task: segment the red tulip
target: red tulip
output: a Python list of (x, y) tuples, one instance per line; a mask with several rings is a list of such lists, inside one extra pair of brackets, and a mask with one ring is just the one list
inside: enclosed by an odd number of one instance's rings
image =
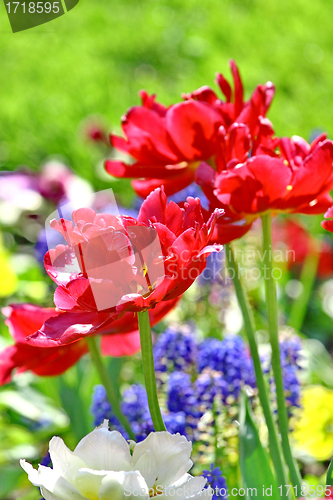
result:
[(265, 116), (269, 108), (275, 93), (275, 87), (270, 81), (263, 85), (258, 85), (255, 89), (250, 99), (244, 102), (244, 90), (238, 68), (235, 62), (231, 59), (230, 64), (232, 73), (234, 86), (234, 91), (228, 82), (222, 74), (218, 73), (216, 76), (216, 82), (219, 86), (226, 100), (227, 101), (221, 101), (213, 90), (209, 87), (205, 86), (191, 93), (182, 95), (186, 99), (194, 99), (202, 102), (206, 102), (217, 108), (222, 118), (224, 127), (228, 130), (232, 125), (237, 123), (246, 124), (248, 127), (252, 138), (255, 138), (258, 132), (258, 118)]
[(157, 189), (143, 202), (137, 220), (130, 217), (118, 217), (108, 214), (97, 214), (91, 209), (80, 209), (73, 212), (73, 223), (69, 221), (52, 221), (50, 225), (64, 236), (68, 245), (59, 245), (45, 255), (45, 268), (51, 278), (59, 285), (54, 295), (55, 306), (64, 313), (48, 319), (38, 331), (27, 339), (33, 345), (44, 347), (69, 344), (88, 335), (100, 333), (114, 328), (115, 321), (123, 322), (122, 315), (155, 308), (160, 303), (172, 304), (194, 281), (205, 268), (207, 256), (212, 252), (219, 250), (220, 246), (207, 246), (213, 232), (217, 217), (222, 213), (218, 209), (214, 212), (207, 223), (204, 222), (199, 199), (188, 198), (183, 209), (171, 201), (168, 205), (163, 189)]
[(81, 341), (70, 345), (58, 348), (45, 349), (31, 346), (26, 341), (26, 337), (30, 335), (40, 328), (47, 319), (58, 316), (62, 313), (53, 308), (43, 308), (29, 304), (18, 304), (4, 308), (3, 312), (7, 318), (6, 323), (15, 342), (15, 344), (4, 349), (0, 354), (0, 385), (10, 382), (12, 371), (16, 368), (18, 373), (30, 370), (40, 376), (59, 375), (75, 364), (88, 349), (85, 341)]
[(280, 140), (280, 157), (274, 157), (261, 154), (254, 156), (230, 169), (217, 173), (213, 182), (215, 189), (211, 188), (221, 207), (225, 209), (237, 219), (245, 219), (249, 224), (261, 214), (268, 211), (275, 212), (282, 212), (316, 214), (323, 212), (333, 203), (328, 191), (333, 188), (333, 141), (318, 139), (311, 146), (303, 139), (295, 136), (291, 139), (284, 138)]
[[(265, 116), (274, 94), (274, 86), (269, 82), (265, 85), (258, 85), (249, 101), (244, 102), (242, 84), (236, 64), (231, 60), (231, 66), (235, 89), (233, 93), (230, 85), (221, 74), (217, 75), (217, 82), (226, 98), (226, 102), (220, 100), (213, 90), (208, 87), (203, 87), (194, 92), (183, 96), (186, 101), (167, 107), (155, 102), (155, 96), (148, 96), (146, 92), (141, 92), (142, 106), (132, 107), (122, 119), (122, 127), (126, 139), (111, 134), (111, 142), (114, 148), (126, 153), (136, 160), (134, 164), (126, 164), (121, 161), (106, 160), (106, 170), (113, 176), (141, 179), (133, 181), (133, 186), (138, 195), (145, 197), (154, 189), (163, 185), (168, 196), (183, 189), (194, 181), (195, 172), (201, 161), (220, 161), (220, 135), (227, 133), (232, 126), (238, 131), (229, 134), (240, 134), (242, 138), (237, 138), (237, 142), (242, 142), (242, 148), (249, 148), (248, 136), (253, 139), (258, 135), (259, 117)], [(240, 123), (244, 130), (238, 130)], [(239, 161), (243, 160), (244, 152)]]
[[(30, 304), (14, 304), (1, 310), (7, 319), (5, 321), (14, 340), (15, 344), (4, 349), (0, 354), (0, 385), (10, 382), (12, 373), (16, 369), (18, 373), (30, 370), (40, 376), (55, 376), (64, 372), (78, 361), (89, 350), (85, 339), (67, 345), (57, 346), (55, 342), (51, 344), (56, 347), (43, 348), (28, 344), (26, 339), (43, 326), (44, 322), (65, 314), (55, 308), (43, 308)], [(96, 332), (102, 335), (101, 344), (102, 354), (116, 357), (132, 355), (140, 350), (140, 339), (138, 329), (137, 316), (133, 313), (127, 312), (119, 320), (112, 323), (109, 327), (105, 327)], [(170, 301), (160, 303), (155, 308), (150, 310), (150, 318), (152, 326), (160, 321), (177, 303), (178, 298)]]

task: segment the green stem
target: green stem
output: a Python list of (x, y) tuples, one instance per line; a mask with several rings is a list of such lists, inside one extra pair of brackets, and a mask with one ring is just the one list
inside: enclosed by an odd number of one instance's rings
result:
[[(302, 290), (299, 296), (293, 302), (289, 316), (288, 325), (294, 328), (295, 330), (300, 331), (303, 325), (310, 297), (316, 277), (320, 255), (320, 250), (315, 244), (315, 248), (312, 249), (306, 257), (302, 269), (300, 279), (302, 286)], [(321, 243), (316, 241), (315, 243)]]
[(297, 486), (297, 491), (301, 492), (301, 477), (296, 463), (293, 458), (288, 436), (289, 430), (288, 419), (285, 401), (282, 369), (280, 359), (280, 354), (278, 332), (278, 309), (277, 302), (276, 285), (273, 273), (273, 260), (272, 256), (273, 248), (272, 244), (271, 219), (271, 214), (262, 215), (264, 266), (264, 273), (266, 297), (268, 327), (272, 352), (272, 366), (276, 389), (276, 393), (278, 416), (278, 424), (281, 436), (283, 454), (290, 472), (290, 476), (293, 486)]
[(162, 416), (158, 400), (155, 373), (153, 354), (152, 339), (150, 324), (149, 314), (148, 310), (137, 313), (139, 327), (141, 347), (143, 371), (148, 400), (149, 408), (155, 431), (166, 431), (166, 429)]
[(259, 355), (258, 348), (255, 336), (255, 329), (253, 316), (248, 301), (247, 295), (241, 279), (241, 273), (238, 262), (235, 259), (234, 253), (231, 244), (225, 244), (225, 250), (228, 266), (232, 272), (232, 277), (238, 302), (243, 316), (246, 335), (248, 340), (255, 372), (259, 398), (263, 411), (268, 431), (269, 443), (269, 448), (277, 479), (279, 485), (287, 485), (288, 483), (282, 458), (281, 448), (270, 407), (268, 393), (263, 373)]
[(121, 410), (118, 394), (109, 375), (105, 364), (104, 363), (98, 347), (97, 342), (95, 337), (88, 337), (87, 341), (92, 361), (99, 375), (101, 381), (106, 391), (107, 397), (112, 409), (112, 411), (126, 431), (131, 439), (135, 440), (135, 435), (132, 430), (130, 425), (126, 417)]

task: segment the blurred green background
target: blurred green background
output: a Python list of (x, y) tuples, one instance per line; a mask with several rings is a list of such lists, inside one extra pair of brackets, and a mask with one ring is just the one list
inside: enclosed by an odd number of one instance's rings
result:
[(329, 0), (308, 1), (236, 0), (225, 1), (215, 0), (204, 2), (197, 0), (129, 0), (125, 1), (105, 0), (94, 1), (80, 0), (79, 4), (69, 13), (45, 25), (15, 34), (11, 32), (4, 5), (0, 9), (0, 86), (0, 168), (13, 169), (22, 163), (36, 169), (45, 158), (59, 154), (74, 170), (91, 181), (99, 189), (110, 183), (100, 167), (96, 177), (96, 164), (103, 158), (94, 145), (88, 145), (82, 134), (82, 122), (90, 115), (99, 115), (110, 130), (119, 128), (120, 118), (128, 107), (139, 102), (137, 92), (142, 88), (157, 93), (160, 100), (168, 104), (179, 100), (182, 92), (187, 92), (206, 84), (214, 86), (213, 80), (216, 72), (221, 71), (229, 77), (228, 59), (233, 58), (239, 65), (248, 97), (256, 84), (271, 80), (276, 84), (277, 92), (269, 117), (274, 123), (278, 135), (298, 134), (307, 138), (314, 128), (326, 129), (332, 137), (333, 126), (330, 105), (333, 99), (333, 41), (331, 25), (333, 6)]

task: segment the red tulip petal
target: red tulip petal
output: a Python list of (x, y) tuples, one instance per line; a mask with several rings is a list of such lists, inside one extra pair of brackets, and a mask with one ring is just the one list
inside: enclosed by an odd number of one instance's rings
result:
[(47, 320), (39, 330), (27, 338), (28, 344), (38, 347), (52, 347), (70, 344), (93, 333), (98, 333), (98, 331), (110, 318), (110, 313), (99, 313), (87, 312), (79, 313), (65, 312), (57, 317), (53, 317)]
[(292, 184), (293, 184), (293, 188), (290, 193), (289, 198), (298, 196), (307, 195), (315, 197), (320, 194), (322, 190), (328, 191), (332, 189), (333, 179), (333, 145), (332, 141), (326, 140), (306, 158), (304, 162), (295, 173)]
[(229, 83), (221, 73), (217, 73), (216, 76), (216, 82), (219, 86), (226, 99), (227, 103), (230, 103), (231, 101), (232, 95), (232, 91), (231, 87)]
[(127, 164), (121, 161), (111, 160), (105, 160), (105, 169), (112, 176), (120, 178), (149, 178), (153, 176), (161, 179), (174, 177), (177, 173), (185, 170), (188, 166), (186, 162), (169, 165), (167, 163), (152, 165), (141, 164), (138, 162), (131, 164)]
[(43, 325), (43, 322), (51, 318), (54, 319), (62, 313), (52, 308), (43, 308), (29, 304), (14, 304), (3, 309), (2, 311), (7, 317), (6, 322), (12, 335), (17, 343), (5, 349), (0, 353), (0, 385), (10, 382), (13, 370), (17, 369), (18, 373), (28, 370), (31, 370), (38, 375), (52, 376), (61, 374), (76, 362), (87, 350), (87, 346), (85, 342), (78, 342), (65, 347), (45, 349), (29, 345), (26, 341), (26, 337), (32, 334)]
[(215, 182), (216, 172), (210, 165), (204, 162), (201, 162), (195, 174), (195, 181), (198, 185), (202, 186), (206, 186), (213, 187)]
[(72, 345), (64, 347), (47, 349), (29, 346), (28, 344), (17, 344), (4, 349), (0, 354), (0, 386), (11, 381), (12, 372), (16, 369), (18, 373), (30, 370), (36, 374), (42, 376), (52, 376), (59, 375), (65, 371), (74, 364), (86, 353), (88, 349), (85, 342), (78, 342)]
[(234, 82), (234, 86), (235, 90), (234, 92), (235, 112), (235, 119), (237, 118), (243, 108), (244, 98), (244, 91), (242, 81), (236, 63), (232, 60), (229, 61), (229, 62), (231, 69)]
[(262, 186), (262, 196), (267, 196), (270, 202), (277, 200), (285, 195), (287, 187), (291, 183), (292, 175), (291, 170), (282, 160), (263, 155), (261, 155), (251, 158), (247, 162), (247, 167), (256, 180), (260, 182)]
[(40, 328), (47, 319), (58, 316), (62, 313), (54, 308), (44, 308), (31, 304), (12, 304), (2, 309), (2, 312), (6, 318), (5, 322), (9, 328), (10, 333), (16, 342), (24, 342), (26, 337), (30, 335)]
[(127, 138), (129, 145), (128, 152), (141, 163), (145, 163), (148, 165), (153, 165), (156, 163), (178, 163), (179, 161), (179, 152), (174, 146), (168, 135), (166, 128), (165, 118), (161, 117), (153, 111), (144, 107), (136, 106), (129, 110), (123, 119), (122, 127)]
[(165, 194), (163, 189), (158, 188), (151, 192), (148, 196), (143, 202), (138, 215), (137, 220), (146, 224), (149, 225), (149, 221), (159, 222), (164, 224), (166, 207), (167, 205), (167, 198)]
[(186, 94), (182, 94), (183, 99), (189, 100), (190, 99), (194, 99), (198, 101), (206, 102), (212, 105), (214, 105), (218, 98), (216, 94), (211, 88), (207, 86), (204, 86), (190, 93)]
[(245, 220), (241, 222), (218, 223), (216, 224), (212, 235), (210, 241), (216, 243), (225, 244), (240, 238), (244, 235), (251, 229), (252, 223), (248, 224)]
[(175, 105), (170, 108), (166, 116), (166, 122), (169, 133), (173, 141), (185, 157), (190, 161), (197, 159), (206, 159), (213, 155), (215, 147), (213, 139), (218, 127), (222, 124), (220, 113), (212, 106), (204, 102), (190, 100)]
[(115, 357), (130, 356), (138, 352), (141, 348), (139, 330), (128, 333), (123, 333), (108, 335), (103, 335), (101, 342), (101, 351), (104, 356), (111, 356)]
[(333, 202), (332, 198), (327, 192), (314, 200), (308, 201), (302, 205), (302, 204), (297, 205), (292, 212), (297, 213), (309, 214), (311, 215), (322, 214), (329, 209)]
[(54, 294), (54, 302), (57, 308), (63, 311), (80, 311), (80, 308), (77, 303), (71, 296), (69, 292), (66, 288), (62, 286), (58, 286)]
[(165, 225), (169, 231), (176, 235), (180, 234), (183, 229), (183, 216), (184, 212), (177, 204), (172, 201), (170, 201), (167, 206), (165, 213)]
[(143, 198), (147, 197), (153, 190), (159, 187), (163, 186), (166, 195), (170, 196), (183, 189), (190, 185), (194, 181), (195, 169), (190, 167), (179, 174), (173, 176), (173, 177), (162, 179), (156, 179), (156, 178), (145, 180), (138, 180), (132, 181), (132, 186), (136, 193)]

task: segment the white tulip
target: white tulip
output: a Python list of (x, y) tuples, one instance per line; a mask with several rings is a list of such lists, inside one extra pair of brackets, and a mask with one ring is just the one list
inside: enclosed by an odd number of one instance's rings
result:
[(192, 445), (185, 437), (178, 434), (172, 435), (167, 432), (153, 432), (143, 441), (137, 444), (133, 442), (129, 445), (119, 432), (108, 430), (108, 423), (106, 419), (103, 424), (81, 440), (73, 452), (68, 449), (60, 437), (52, 437), (49, 447), (53, 468), (41, 466), (36, 470), (26, 460), (21, 460), (21, 465), (28, 475), (30, 481), (40, 488), (45, 500), (143, 500), (158, 496), (158, 500), (180, 500), (205, 498), (211, 500), (213, 492), (211, 488), (204, 489), (207, 480), (202, 477), (194, 477), (187, 473), (193, 464), (190, 458)]

